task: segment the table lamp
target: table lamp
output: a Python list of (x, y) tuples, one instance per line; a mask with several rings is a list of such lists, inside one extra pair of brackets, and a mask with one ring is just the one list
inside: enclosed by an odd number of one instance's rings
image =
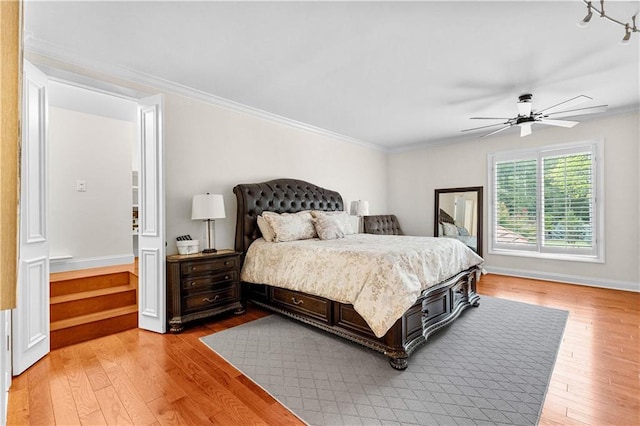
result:
[(358, 230), (358, 233), (362, 233), (364, 230), (364, 226), (362, 216), (366, 216), (369, 215), (369, 205), (368, 201), (359, 200), (351, 202), (350, 211), (350, 215), (358, 217), (358, 222), (357, 226)]
[(203, 249), (203, 253), (214, 253), (218, 251), (215, 248), (215, 219), (221, 219), (226, 217), (225, 213), (223, 197), (221, 194), (213, 194), (207, 193), (205, 194), (198, 194), (193, 196), (192, 207), (192, 220), (203, 220), (206, 224), (207, 245), (205, 249)]

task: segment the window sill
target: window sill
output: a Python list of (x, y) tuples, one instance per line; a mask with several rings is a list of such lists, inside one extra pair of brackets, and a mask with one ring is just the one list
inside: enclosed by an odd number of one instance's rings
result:
[(582, 262), (591, 263), (605, 263), (604, 255), (597, 256), (593, 256), (569, 254), (547, 253), (532, 252), (500, 249), (490, 249), (488, 254), (495, 255), (500, 255), (544, 259), (564, 261)]

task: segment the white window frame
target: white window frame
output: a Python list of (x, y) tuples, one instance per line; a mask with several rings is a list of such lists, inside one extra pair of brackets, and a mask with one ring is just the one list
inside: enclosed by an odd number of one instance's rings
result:
[[(491, 153), (487, 155), (488, 185), (488, 233), (489, 241), (488, 246), (490, 254), (586, 262), (605, 263), (604, 200), (604, 139), (595, 139), (593, 140), (523, 149), (503, 152)], [(586, 149), (592, 151), (593, 195), (593, 236), (594, 248), (592, 252), (587, 254), (570, 253), (565, 250), (555, 250), (548, 247), (542, 248), (542, 221), (543, 207), (541, 190), (537, 192), (537, 200), (538, 236), (537, 246), (513, 245), (499, 244), (496, 240), (496, 228), (497, 218), (496, 214), (495, 167), (496, 162), (515, 160), (537, 159), (538, 179), (538, 188), (540, 188), (540, 179), (542, 168), (542, 163), (540, 159), (547, 156), (568, 154)]]

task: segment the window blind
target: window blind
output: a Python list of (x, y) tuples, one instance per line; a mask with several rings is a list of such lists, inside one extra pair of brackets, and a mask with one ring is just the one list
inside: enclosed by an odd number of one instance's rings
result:
[(579, 144), (574, 146), (542, 150), (490, 155), (493, 172), (491, 176), (492, 199), (491, 224), (492, 236), (489, 249), (585, 256), (597, 255), (596, 186), (595, 174), (596, 166), (596, 149), (594, 144)]
[(516, 246), (524, 246), (523, 249), (534, 249), (537, 244), (537, 167), (536, 159), (521, 160), (498, 162), (495, 167), (496, 173), (496, 207), (497, 219), (495, 236), (498, 243)]
[(571, 249), (592, 248), (593, 244), (593, 202), (592, 155), (590, 152), (565, 156), (550, 156), (542, 159), (543, 179), (543, 247)]

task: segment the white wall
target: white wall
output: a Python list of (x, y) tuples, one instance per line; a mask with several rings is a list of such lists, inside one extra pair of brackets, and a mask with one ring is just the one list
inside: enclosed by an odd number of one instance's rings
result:
[[(488, 254), (486, 238), (483, 247), (487, 270), (495, 272), (626, 289), (640, 290), (640, 271), (638, 267), (640, 256), (640, 225), (638, 219), (640, 212), (639, 200), (640, 196), (638, 164), (640, 135), (639, 128), (640, 114), (635, 112), (586, 121), (571, 129), (535, 127), (532, 135), (522, 138), (515, 132), (462, 143), (442, 145), (399, 153), (389, 154), (388, 162), (389, 190), (389, 204), (393, 213), (397, 215), (406, 233), (420, 235), (433, 235), (434, 193), (435, 188), (478, 186), (487, 187), (487, 154), (533, 146), (540, 146), (603, 138), (605, 155), (605, 250), (606, 262), (602, 264), (539, 259)], [(488, 204), (485, 189), (484, 212), (484, 229), (487, 230)]]
[[(565, 143), (602, 137), (605, 141), (605, 195), (606, 263), (602, 264), (535, 259), (486, 254), (487, 268), (496, 272), (627, 289), (639, 289), (640, 271), (638, 259), (640, 255), (640, 206), (638, 161), (639, 117), (637, 112), (585, 121), (572, 129), (561, 129), (537, 127), (531, 136), (522, 139), (515, 132), (484, 139), (390, 154), (374, 149), (178, 95), (165, 93), (165, 141), (167, 254), (176, 253), (175, 237), (186, 233), (203, 241), (203, 224), (190, 220), (191, 199), (194, 194), (208, 191), (224, 195), (227, 218), (216, 221), (216, 248), (232, 248), (234, 240), (236, 201), (231, 189), (238, 183), (256, 182), (281, 177), (302, 179), (341, 192), (347, 205), (351, 200), (362, 199), (370, 201), (371, 214), (397, 213), (405, 232), (417, 235), (433, 235), (434, 188), (487, 186), (486, 157), (488, 153), (525, 147)], [(487, 202), (485, 198), (484, 229), (487, 229)]]
[(348, 207), (351, 200), (369, 200), (371, 214), (388, 214), (387, 197), (386, 154), (379, 150), (340, 140), (180, 96), (168, 94), (165, 98), (165, 150), (167, 254), (176, 253), (175, 238), (180, 235), (189, 234), (203, 243), (204, 226), (201, 221), (191, 221), (191, 201), (194, 194), (209, 192), (223, 194), (227, 219), (216, 220), (216, 248), (233, 248), (236, 218), (236, 198), (232, 191), (235, 184), (258, 182), (279, 178), (292, 178), (304, 180), (328, 189), (339, 191)]
[[(59, 262), (52, 262), (51, 272), (133, 262), (132, 248), (131, 207), (132, 202), (131, 185), (132, 146), (136, 135), (136, 126), (134, 122), (123, 120), (131, 115), (116, 116), (103, 109), (104, 115), (96, 115), (101, 112), (99, 107), (113, 104), (112, 97), (60, 84), (53, 84), (54, 89), (50, 95), (49, 120), (49, 208), (50, 257), (71, 256), (73, 258)], [(78, 180), (86, 181), (87, 192), (76, 192), (76, 184)], [(135, 121), (135, 102), (123, 101), (132, 113)], [(87, 108), (87, 102), (74, 102), (82, 97), (90, 104), (97, 104), (98, 108)], [(91, 113), (81, 112), (74, 108), (95, 112)]]

